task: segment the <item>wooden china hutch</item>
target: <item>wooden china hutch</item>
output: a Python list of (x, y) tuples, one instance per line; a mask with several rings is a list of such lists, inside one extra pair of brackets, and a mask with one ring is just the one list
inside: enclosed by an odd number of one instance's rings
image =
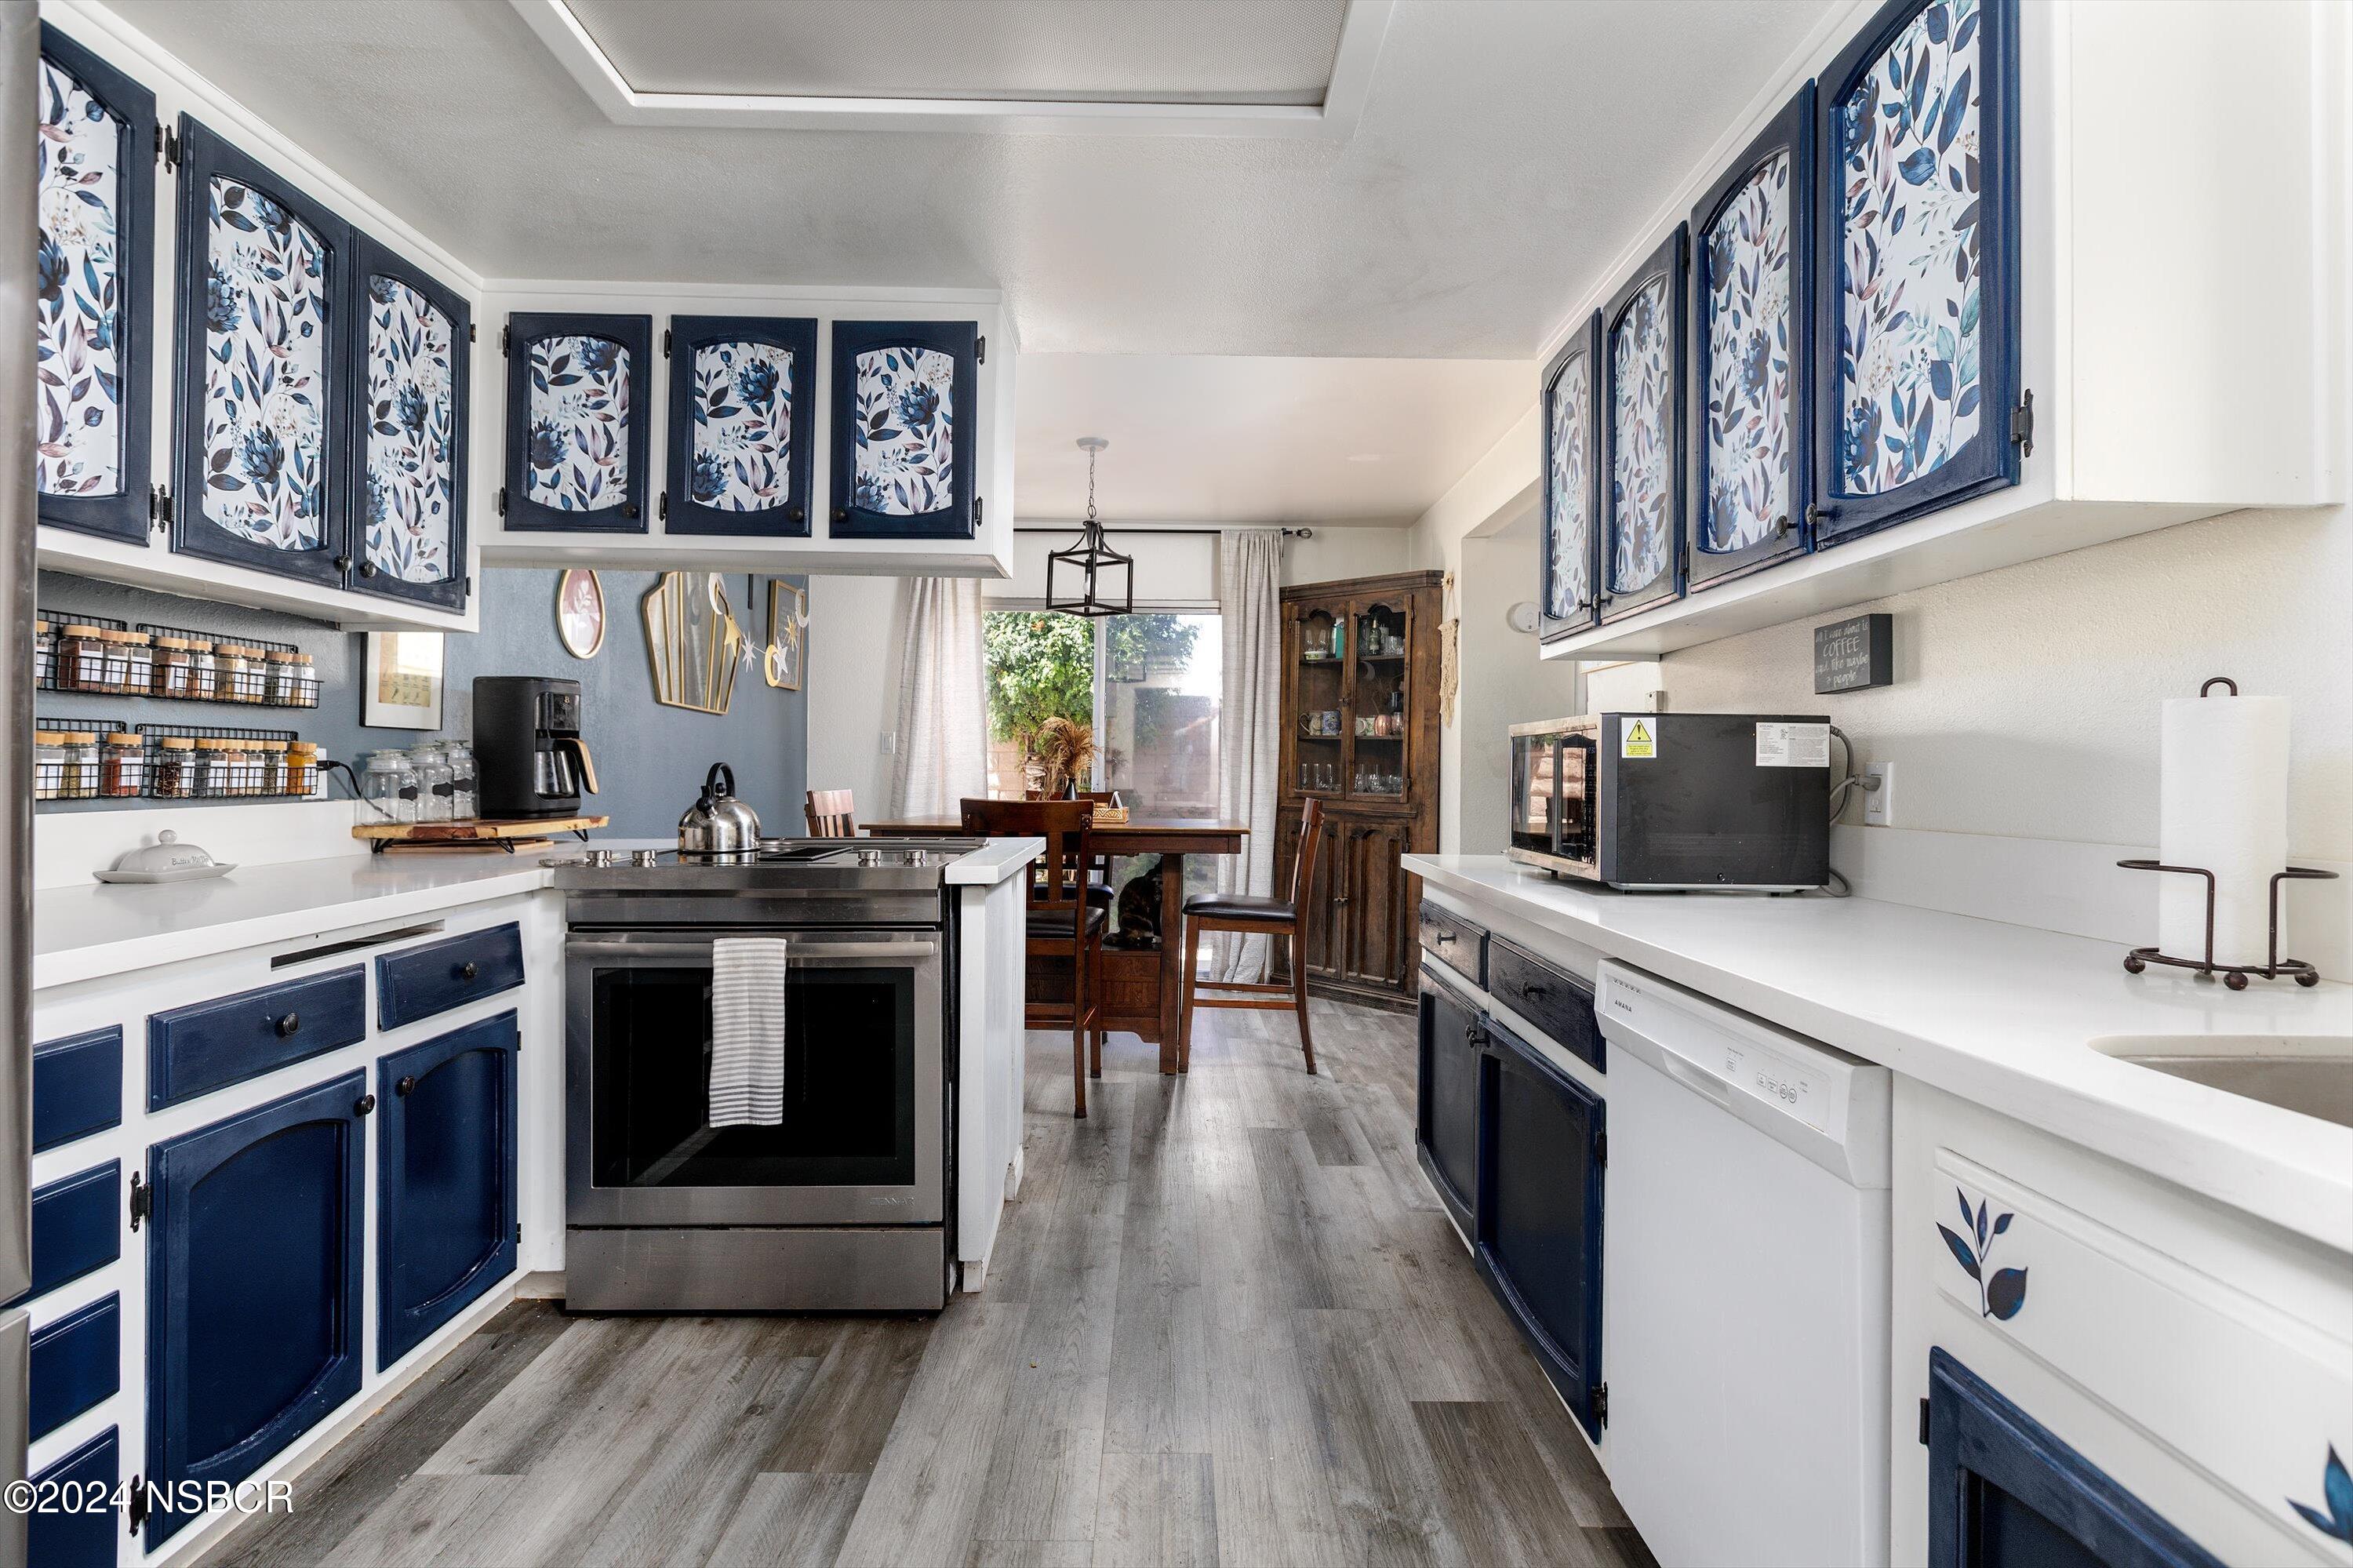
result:
[(1402, 854), (1435, 851), (1438, 838), (1441, 573), (1421, 572), (1296, 586), (1283, 588), (1282, 758), (1274, 886), (1287, 888), (1297, 853), (1302, 809), (1309, 797), (1324, 800), (1324, 842), (1305, 913), (1310, 989), (1351, 1000), (1404, 1006), (1413, 1000), (1419, 880), (1401, 870)]

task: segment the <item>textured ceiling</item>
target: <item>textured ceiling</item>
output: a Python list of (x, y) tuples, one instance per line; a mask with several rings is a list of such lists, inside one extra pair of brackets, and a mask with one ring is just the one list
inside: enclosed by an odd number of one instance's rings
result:
[[(510, 5), (489, 0), (115, 0), (113, 8), (488, 276), (1002, 288), (1027, 351), (1434, 357), (1527, 357), (1817, 20), (1834, 0), (1399, 0), (1356, 134), (1348, 142), (633, 128), (607, 122)], [(727, 0), (673, 0), (646, 7), (681, 37), (708, 26)]]
[(1084, 514), (1087, 461), (1074, 443), (1081, 435), (1101, 435), (1112, 442), (1100, 459), (1098, 503), (1103, 516), (1114, 521), (1285, 522), (1405, 524), (1419, 516), (1509, 429), (1534, 399), (1535, 372), (1525, 361), (1282, 358), (1025, 354), (1019, 367), (1017, 424), (1018, 504), (1022, 519), (1072, 519)]
[(1314, 104), (1323, 101), (1346, 0), (1122, 0), (1116, 5), (1056, 0), (796, 0), (791, 4), (649, 4), (645, 0), (568, 0), (573, 14), (629, 85), (639, 91), (778, 93), (823, 96), (1066, 99)]

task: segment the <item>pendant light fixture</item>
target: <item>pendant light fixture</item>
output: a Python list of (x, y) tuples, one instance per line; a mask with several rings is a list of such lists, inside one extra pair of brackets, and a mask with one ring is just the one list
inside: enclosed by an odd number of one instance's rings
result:
[[(1047, 603), (1049, 609), (1089, 617), (1132, 614), (1134, 557), (1111, 548), (1097, 512), (1095, 497), (1095, 457), (1109, 445), (1106, 438), (1092, 436), (1079, 438), (1076, 444), (1088, 454), (1089, 476), (1087, 506), (1079, 538), (1070, 546), (1050, 553), (1047, 559)], [(1057, 594), (1057, 567), (1077, 575), (1079, 593), (1074, 599)], [(1117, 572), (1117, 599), (1113, 599), (1111, 576)]]

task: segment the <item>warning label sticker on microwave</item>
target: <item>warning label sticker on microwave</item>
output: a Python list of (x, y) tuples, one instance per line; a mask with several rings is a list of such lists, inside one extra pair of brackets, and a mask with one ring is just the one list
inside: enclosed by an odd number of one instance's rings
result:
[(1827, 723), (1775, 722), (1758, 722), (1755, 727), (1755, 764), (1760, 768), (1828, 768), (1830, 726)]
[(1630, 759), (1654, 759), (1657, 755), (1656, 726), (1643, 717), (1628, 716), (1621, 736), (1621, 758)]

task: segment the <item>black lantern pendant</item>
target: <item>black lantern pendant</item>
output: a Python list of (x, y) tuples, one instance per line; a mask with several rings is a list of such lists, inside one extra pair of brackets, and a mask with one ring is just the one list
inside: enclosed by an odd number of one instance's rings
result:
[[(1095, 493), (1095, 456), (1109, 444), (1103, 437), (1081, 437), (1076, 443), (1089, 456), (1089, 485), (1086, 513), (1078, 540), (1068, 547), (1050, 553), (1047, 558), (1047, 607), (1051, 610), (1089, 617), (1125, 615), (1133, 612), (1133, 556), (1111, 548), (1097, 513)], [(1073, 599), (1057, 594), (1056, 567), (1071, 569), (1079, 576), (1082, 592)], [(1117, 599), (1111, 598), (1111, 574), (1117, 572)]]

